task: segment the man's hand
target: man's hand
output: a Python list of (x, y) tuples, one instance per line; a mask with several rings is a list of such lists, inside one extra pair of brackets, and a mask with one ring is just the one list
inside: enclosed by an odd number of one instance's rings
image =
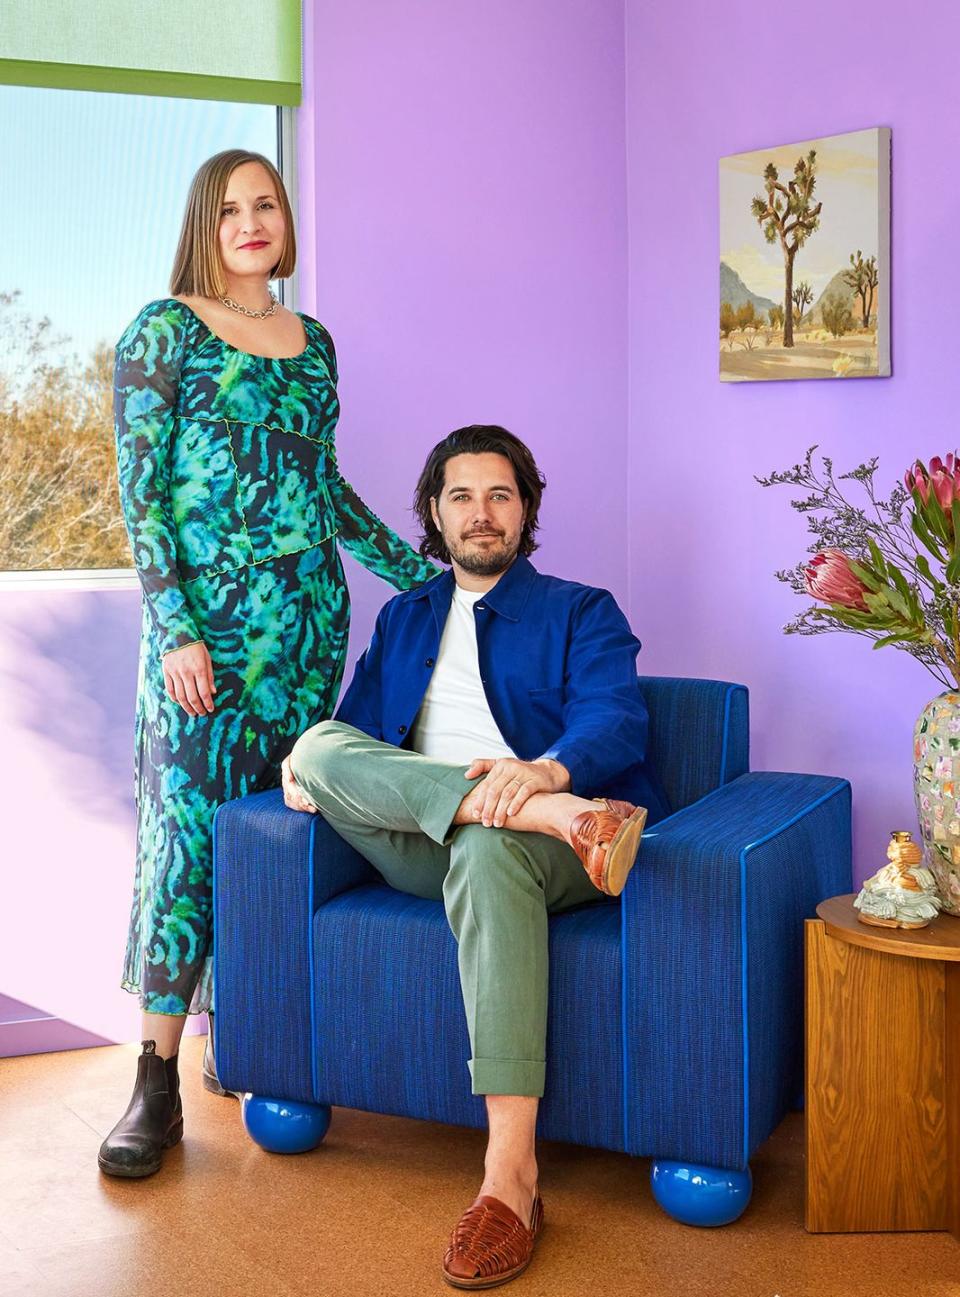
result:
[(161, 661), (166, 693), (173, 700), (179, 703), (185, 712), (192, 717), (213, 713), (216, 689), (211, 658), (205, 644), (199, 642), (165, 653)]
[(318, 808), (310, 801), (298, 783), (292, 771), (289, 754), (281, 763), (282, 788), (285, 803), (288, 808), (298, 811), (310, 813), (316, 813)]
[(508, 817), (516, 814), (532, 794), (542, 792), (560, 792), (570, 790), (570, 774), (563, 765), (551, 759), (539, 759), (530, 763), (514, 758), (496, 759), (475, 759), (465, 775), (470, 780), (482, 774), (487, 775), (470, 794), (474, 819), (479, 819), (485, 827), (503, 827)]

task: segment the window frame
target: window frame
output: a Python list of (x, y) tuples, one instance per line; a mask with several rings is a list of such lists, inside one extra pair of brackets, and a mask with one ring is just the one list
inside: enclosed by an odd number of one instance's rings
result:
[[(18, 570), (0, 569), (0, 589), (17, 591), (63, 589), (83, 591), (141, 589), (135, 566), (121, 569), (52, 569)], [(296, 108), (277, 105), (277, 151), (278, 167), (299, 228), (299, 191), (297, 169), (296, 127)], [(279, 299), (289, 310), (296, 310), (298, 302), (298, 275), (296, 270), (288, 280), (279, 282)]]

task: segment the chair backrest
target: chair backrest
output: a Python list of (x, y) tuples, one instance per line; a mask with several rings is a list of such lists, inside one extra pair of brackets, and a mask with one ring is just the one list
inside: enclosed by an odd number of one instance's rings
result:
[(660, 780), (672, 813), (690, 804), (717, 788), (749, 770), (749, 733), (748, 692), (745, 686), (721, 681), (641, 676), (639, 680), (650, 717), (647, 761)]

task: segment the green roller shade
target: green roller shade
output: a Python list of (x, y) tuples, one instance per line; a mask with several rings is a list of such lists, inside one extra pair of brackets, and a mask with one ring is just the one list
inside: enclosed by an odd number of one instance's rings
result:
[(301, 0), (0, 0), (0, 84), (273, 104), (296, 107), (301, 101)]

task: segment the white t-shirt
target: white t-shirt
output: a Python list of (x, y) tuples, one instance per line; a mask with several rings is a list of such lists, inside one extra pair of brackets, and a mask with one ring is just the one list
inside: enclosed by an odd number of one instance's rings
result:
[(450, 609), (441, 639), (435, 668), (414, 725), (411, 742), (414, 750), (432, 758), (466, 765), (476, 758), (511, 757), (515, 755), (504, 739), (491, 713), (480, 676), (474, 605), (483, 597), (482, 592), (472, 592), (455, 585)]

